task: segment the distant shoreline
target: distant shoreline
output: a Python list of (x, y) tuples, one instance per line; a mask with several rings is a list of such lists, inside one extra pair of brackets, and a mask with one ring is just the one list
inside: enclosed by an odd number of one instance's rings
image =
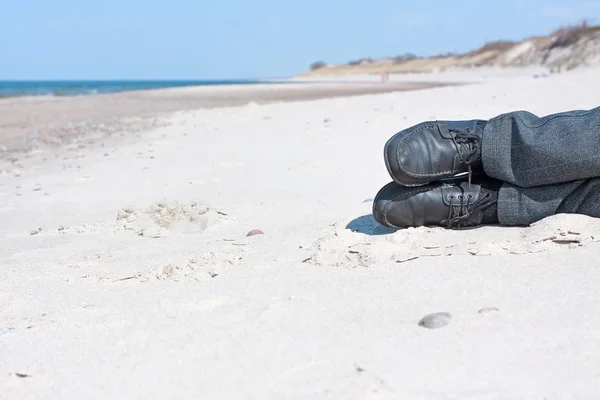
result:
[(298, 83), (285, 78), (277, 79), (246, 79), (202, 80), (129, 80), (120, 79), (114, 80), (0, 80), (0, 98), (9, 98), (29, 96), (64, 97), (130, 92), (163, 89), (191, 87), (200, 87), (242, 85), (278, 84), (287, 84)]
[(458, 83), (440, 82), (365, 82), (327, 83), (293, 82), (279, 83), (271, 81), (259, 84), (193, 86), (148, 90), (129, 91), (82, 96), (23, 96), (0, 99), (0, 155), (13, 151), (26, 151), (40, 146), (65, 143), (75, 137), (83, 137), (93, 133), (97, 135), (127, 134), (161, 124), (162, 118), (176, 112), (215, 108), (242, 106), (252, 103), (261, 104), (322, 99), (425, 89), (434, 87), (456, 85)]

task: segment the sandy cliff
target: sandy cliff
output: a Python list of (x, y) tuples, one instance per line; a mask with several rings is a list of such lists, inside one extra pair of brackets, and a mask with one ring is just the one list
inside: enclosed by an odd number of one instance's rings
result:
[(303, 77), (318, 76), (391, 73), (421, 73), (442, 71), (449, 68), (466, 68), (480, 66), (524, 67), (529, 66), (547, 66), (552, 73), (571, 69), (581, 66), (600, 64), (600, 26), (590, 26), (583, 24), (578, 26), (560, 29), (547, 36), (534, 37), (515, 42), (509, 41), (500, 41), (487, 43), (479, 49), (463, 54), (451, 54), (433, 57), (420, 57), (408, 55), (376, 60), (368, 59), (352, 61), (346, 64), (340, 65), (317, 62), (312, 64), (310, 70), (299, 75)]

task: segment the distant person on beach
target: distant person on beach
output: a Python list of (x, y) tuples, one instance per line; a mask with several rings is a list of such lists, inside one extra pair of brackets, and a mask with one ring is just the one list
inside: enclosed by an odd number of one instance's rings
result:
[(488, 120), (424, 122), (396, 133), (385, 145), (384, 152), (385, 163), (393, 181), (382, 188), (374, 199), (373, 216), (381, 224), (396, 228), (436, 225), (452, 228), (485, 224), (498, 224), (508, 226), (525, 226), (552, 215), (562, 213), (576, 213), (600, 218), (600, 107), (590, 110), (569, 111), (540, 117), (526, 111), (509, 112)]

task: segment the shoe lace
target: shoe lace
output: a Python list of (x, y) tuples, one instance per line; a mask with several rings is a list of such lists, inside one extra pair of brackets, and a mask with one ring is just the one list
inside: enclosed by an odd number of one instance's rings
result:
[[(466, 197), (464, 194), (464, 189), (460, 186), (461, 194), (457, 196), (460, 202), (458, 205), (451, 204), (449, 208), (448, 219), (440, 222), (448, 227), (446, 228), (457, 228), (463, 226), (467, 226), (473, 224), (469, 219), (473, 213), (484, 210), (497, 203), (497, 199), (492, 197), (490, 193), (486, 193), (479, 197), (475, 202), (471, 203), (473, 196), (469, 193)], [(456, 196), (451, 195), (449, 199), (453, 200)]]
[(470, 187), (471, 182), (472, 172), (471, 163), (479, 159), (481, 152), (481, 145), (480, 138), (476, 135), (472, 133), (468, 129), (465, 131), (450, 130), (452, 140), (455, 146), (461, 162), (467, 165), (468, 169), (468, 182)]

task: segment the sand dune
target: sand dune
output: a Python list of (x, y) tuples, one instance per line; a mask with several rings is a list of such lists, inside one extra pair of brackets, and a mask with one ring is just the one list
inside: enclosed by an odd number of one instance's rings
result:
[(530, 37), (519, 41), (507, 41), (503, 40), (488, 42), (477, 49), (460, 54), (445, 54), (428, 57), (420, 57), (408, 54), (374, 60), (369, 58), (351, 61), (346, 64), (329, 64), (322, 62), (313, 63), (310, 70), (298, 75), (302, 77), (333, 77), (343, 75), (360, 75), (373, 74), (378, 76), (385, 72), (392, 74), (425, 73), (477, 67), (536, 67), (549, 72), (567, 71), (582, 67), (598, 66), (600, 62), (600, 26), (590, 26), (585, 22), (581, 24), (563, 27), (547, 35)]

